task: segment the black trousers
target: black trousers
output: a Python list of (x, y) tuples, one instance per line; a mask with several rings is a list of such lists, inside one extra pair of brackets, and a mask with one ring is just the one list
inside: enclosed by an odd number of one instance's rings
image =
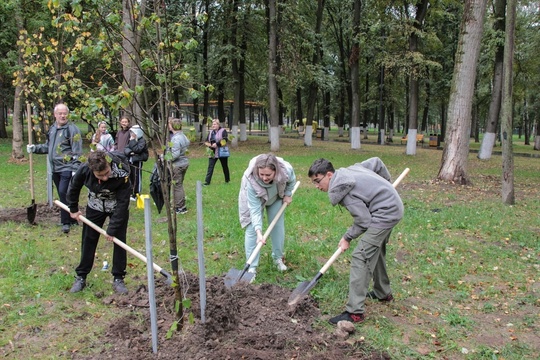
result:
[[(59, 198), (62, 203), (67, 204), (67, 200), (66, 199), (68, 187), (72, 176), (72, 171), (64, 171), (62, 172), (56, 172), (52, 174), (52, 179), (54, 183), (58, 193)], [(60, 211), (61, 223), (62, 225), (67, 224), (73, 224), (78, 222), (70, 217), (70, 213), (62, 209)]]
[(210, 184), (212, 177), (215, 165), (218, 160), (220, 161), (222, 166), (225, 179), (225, 182), (229, 183), (230, 179), (230, 175), (228, 165), (228, 157), (214, 158), (216, 157), (210, 157), (209, 160), (207, 172), (206, 176), (205, 181), (206, 184)]
[[(100, 233), (89, 226), (83, 223), (82, 235), (81, 254), (80, 263), (76, 269), (77, 275), (86, 278), (92, 269), (94, 261)], [(126, 274), (127, 256), (126, 250), (115, 244), (114, 243), (113, 256), (113, 264), (111, 272), (115, 279), (119, 278), (123, 279)], [(88, 207), (86, 209), (86, 218), (98, 226), (102, 227), (107, 217), (113, 214), (97, 211)], [(126, 220), (116, 234), (108, 234), (114, 236), (125, 243), (126, 242), (127, 222)], [(126, 219), (128, 219), (129, 215), (126, 215)]]

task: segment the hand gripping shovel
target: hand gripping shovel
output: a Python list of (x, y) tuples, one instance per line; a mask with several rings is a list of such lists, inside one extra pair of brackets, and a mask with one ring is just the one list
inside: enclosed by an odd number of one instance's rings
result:
[[(35, 202), (34, 187), (33, 160), (32, 151), (29, 154), (29, 163), (30, 183), (31, 201), (31, 205), (27, 209), (27, 218), (30, 224), (35, 224), (35, 221), (37, 205)], [(28, 127), (28, 144), (32, 146), (32, 130), (31, 107), (29, 103), (27, 105)]]
[[(143, 255), (137, 251), (121, 241), (118, 238), (114, 237), (113, 242), (141, 260), (147, 264), (147, 258)], [(95, 224), (80, 214), (79, 218), (80, 220), (101, 234), (106, 236), (107, 232), (103, 229)], [(171, 285), (173, 281), (171, 274), (166, 271), (156, 264), (152, 263), (154, 270), (164, 276), (168, 285)], [(64, 204), (58, 200), (55, 200), (54, 203), (61, 208), (70, 213), (69, 207)]]
[[(253, 278), (254, 274), (250, 273), (247, 273), (247, 271), (261, 249), (263, 245), (263, 242), (259, 242), (244, 266), (243, 270), (233, 269), (235, 268), (230, 269), (225, 277), (224, 282), (226, 287), (229, 288), (236, 284), (241, 280), (249, 283)], [(275, 225), (287, 206), (284, 202), (281, 207), (263, 235), (263, 239), (266, 240)], [(297, 181), (292, 191), (292, 197), (301, 183)]]
[[(306, 296), (312, 288), (316, 285), (319, 280), (332, 264), (339, 256), (342, 252), (341, 246), (339, 247), (332, 256), (324, 265), (317, 274), (311, 281), (304, 281), (293, 291), (288, 300), (288, 304), (291, 306), (296, 304)], [(411, 170), (407, 167), (398, 178), (394, 181), (393, 185), (394, 189), (408, 173)]]

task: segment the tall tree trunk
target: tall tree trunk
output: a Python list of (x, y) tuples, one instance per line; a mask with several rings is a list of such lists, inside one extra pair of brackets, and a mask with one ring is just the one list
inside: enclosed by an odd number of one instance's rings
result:
[[(318, 86), (317, 80), (313, 79), (309, 86), (307, 105), (307, 118), (304, 139), (304, 145), (311, 146), (312, 144), (313, 126), (312, 126), (315, 116), (315, 107), (317, 102)], [(325, 0), (317, 0), (316, 22), (314, 31), (315, 41), (311, 64), (314, 70), (321, 61), (321, 53), (322, 45), (320, 39), (323, 13)]]
[(268, 28), (269, 50), (268, 66), (269, 98), (270, 126), (270, 134), (271, 151), (275, 152), (279, 151), (280, 147), (278, 123), (279, 121), (279, 109), (277, 85), (277, 65), (276, 61), (277, 51), (277, 0), (269, 0), (268, 5)]
[[(22, 104), (23, 84), (24, 73), (22, 72), (23, 64), (22, 52), (19, 48), (18, 55), (18, 69), (17, 82), (15, 87), (12, 124), (13, 128), (12, 151), (11, 158), (18, 159), (24, 158), (24, 153), (22, 149), (23, 143), (23, 130), (21, 114), (22, 116)], [(14, 14), (18, 32), (21, 33), (25, 28), (24, 19), (22, 15), (21, 3), (17, 2), (15, 6), (15, 10)]]
[(505, 39), (503, 69), (502, 104), (501, 109), (501, 125), (502, 157), (502, 200), (504, 204), (511, 205), (515, 204), (514, 185), (513, 138), (512, 140), (513, 120), (513, 62), (515, 38), (516, 0), (508, 0), (506, 14)]
[(207, 128), (209, 113), (209, 92), (208, 88), (209, 82), (208, 56), (209, 40), (209, 26), (211, 19), (210, 0), (205, 0), (205, 10), (208, 16), (204, 24), (203, 29), (202, 51), (203, 61), (202, 68), (203, 66), (203, 84), (204, 86), (203, 99), (202, 138), (205, 139), (207, 135)]
[[(410, 78), (409, 89), (409, 117), (408, 115), (409, 123), (406, 151), (407, 155), (416, 155), (416, 138), (418, 125), (419, 91), (419, 85), (417, 75), (413, 74)], [(416, 6), (416, 13), (415, 20), (413, 25), (415, 29), (410, 35), (409, 40), (409, 50), (412, 54), (418, 51), (418, 40), (419, 42), (418, 32), (422, 29), (424, 20), (426, 16), (429, 2), (429, 0), (421, 0)], [(414, 72), (418, 74), (418, 70)]]
[(360, 121), (360, 100), (359, 77), (359, 67), (360, 45), (359, 41), (361, 13), (362, 9), (362, 0), (355, 0), (354, 3), (352, 29), (353, 27), (353, 42), (349, 60), (351, 83), (352, 99), (350, 131), (350, 135), (351, 149), (361, 149), (360, 134), (360, 129), (359, 125)]
[(471, 113), (477, 65), (480, 51), (486, 5), (487, 0), (466, 0), (465, 3), (458, 44), (448, 107), (448, 124), (442, 158), (438, 178), (442, 180), (452, 181), (461, 184), (469, 184), (467, 169), (469, 146), (469, 140), (471, 121)]
[(384, 98), (385, 100), (384, 92), (385, 88), (384, 87), (385, 75), (384, 66), (380, 66), (379, 75), (379, 86), (378, 91), (379, 89), (379, 122), (378, 143), (384, 146), (385, 142), (385, 103)]
[(141, 34), (138, 28), (137, 19), (141, 19), (144, 16), (146, 8), (146, 0), (143, 0), (139, 3), (135, 4), (133, 0), (122, 0), (122, 20), (124, 25), (122, 31), (122, 55), (123, 87), (127, 90), (134, 92), (134, 100), (130, 103), (129, 107), (125, 110), (136, 123), (141, 123), (147, 117), (142, 115), (142, 96), (135, 91), (136, 87), (141, 84), (141, 77), (139, 71), (140, 55), (140, 48)]
[[(493, 86), (491, 94), (491, 99), (488, 112), (488, 115), (485, 126), (485, 132), (483, 137), (478, 155), (478, 159), (490, 159), (492, 154), (492, 150), (495, 145), (496, 139), (497, 128), (500, 112), (501, 104), (502, 82), (504, 47), (503, 42), (498, 42), (496, 46), (494, 68), (492, 82)], [(504, 31), (505, 23), (505, 16), (506, 0), (496, 0), (494, 3), (494, 12), (495, 22), (493, 27), (496, 33), (500, 35), (501, 39)]]

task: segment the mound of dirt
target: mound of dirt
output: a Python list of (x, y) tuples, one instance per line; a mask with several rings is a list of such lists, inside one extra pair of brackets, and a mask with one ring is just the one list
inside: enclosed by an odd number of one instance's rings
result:
[(221, 277), (206, 278), (206, 293), (205, 322), (201, 321), (200, 300), (198, 278), (189, 274), (185, 276), (188, 286), (186, 298), (193, 302), (189, 312), (193, 317), (194, 322), (183, 321), (183, 330), (175, 332), (171, 338), (167, 340), (167, 333), (174, 321), (173, 307), (174, 291), (172, 287), (160, 281), (156, 282), (157, 319), (158, 327), (158, 353), (153, 354), (148, 294), (146, 286), (141, 286), (127, 296), (113, 295), (103, 299), (105, 303), (118, 307), (127, 314), (111, 323), (107, 332), (101, 340), (106, 346), (96, 355), (89, 357), (78, 354), (73, 358), (82, 359), (194, 359), (257, 359), (261, 360), (296, 359), (389, 359), (388, 355), (371, 351), (363, 342), (355, 342), (313, 326), (314, 321), (320, 316), (320, 311), (312, 298), (308, 297), (293, 308), (286, 304), (291, 291), (269, 283), (259, 285), (240, 283), (227, 290)]

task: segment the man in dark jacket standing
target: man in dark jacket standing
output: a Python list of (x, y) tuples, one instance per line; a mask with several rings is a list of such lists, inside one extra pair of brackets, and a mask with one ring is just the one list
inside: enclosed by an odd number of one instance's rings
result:
[[(129, 164), (123, 154), (96, 151), (89, 154), (87, 162), (82, 165), (72, 178), (67, 194), (67, 205), (70, 210), (70, 216), (77, 221), (80, 214), (79, 207), (79, 196), (83, 186), (88, 187), (88, 201), (86, 209), (86, 218), (101, 228), (108, 216), (110, 218), (107, 230), (107, 240), (112, 241), (114, 237), (125, 243), (129, 213), (129, 200), (131, 192), (131, 184), (129, 180)], [(77, 276), (70, 292), (80, 292), (86, 285), (86, 278), (92, 269), (100, 233), (83, 223), (81, 254), (80, 263), (76, 269)], [(120, 294), (124, 294), (128, 291), (123, 281), (126, 274), (127, 256), (126, 251), (114, 243), (112, 274), (114, 278), (113, 287), (114, 291)]]
[[(61, 202), (66, 203), (66, 194), (72, 175), (78, 168), (80, 164), (79, 157), (82, 153), (82, 140), (81, 133), (78, 127), (72, 123), (68, 123), (69, 109), (65, 104), (57, 104), (54, 109), (54, 114), (56, 121), (50, 128), (47, 135), (47, 141), (43, 144), (27, 145), (27, 153), (48, 154), (48, 160), (51, 166), (52, 172), (52, 178), (58, 193)], [(64, 209), (60, 211), (61, 217), (62, 231), (67, 234), (70, 230), (70, 226), (77, 224), (76, 220), (71, 219), (69, 215)]]
[[(399, 195), (392, 185), (390, 175), (384, 163), (378, 157), (374, 157), (346, 168), (335, 170), (331, 162), (325, 159), (319, 159), (314, 161), (307, 174), (318, 189), (328, 193), (330, 201), (333, 206), (338, 204), (345, 207), (353, 218), (353, 223), (347, 230), (340, 240), (339, 245), (343, 252), (348, 249), (352, 240), (362, 236), (352, 254), (349, 284), (349, 298), (344, 312), (330, 319), (330, 323), (335, 324), (343, 320), (359, 323), (365, 321), (365, 304), (366, 297), (388, 302), (393, 300), (390, 284), (386, 269), (386, 246), (393, 228), (397, 225), (403, 216), (403, 204)], [(373, 291), (368, 292), (369, 284), (373, 277)]]

